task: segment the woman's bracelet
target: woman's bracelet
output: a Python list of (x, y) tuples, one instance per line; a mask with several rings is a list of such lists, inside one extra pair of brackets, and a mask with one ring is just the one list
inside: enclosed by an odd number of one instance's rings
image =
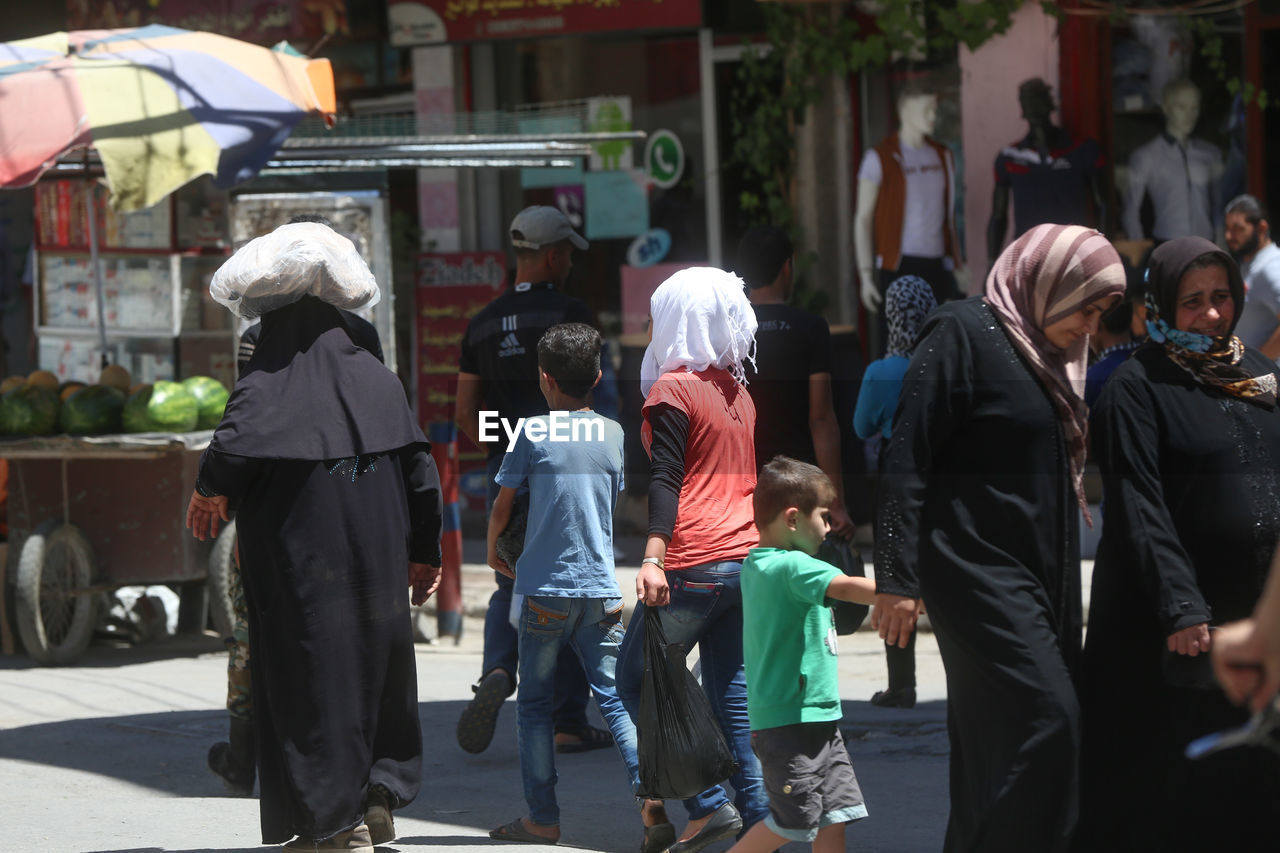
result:
[(642, 565), (648, 563), (654, 564), (661, 570), (665, 571), (665, 566), (662, 558), (654, 556), (646, 556), (641, 561)]

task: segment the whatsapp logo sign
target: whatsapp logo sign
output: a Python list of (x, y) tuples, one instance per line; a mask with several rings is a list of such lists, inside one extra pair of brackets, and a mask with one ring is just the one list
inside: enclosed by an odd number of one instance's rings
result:
[(645, 160), (646, 173), (655, 185), (663, 189), (669, 189), (677, 183), (683, 171), (685, 159), (683, 147), (678, 138), (673, 132), (664, 129), (655, 131), (651, 134), (646, 145)]

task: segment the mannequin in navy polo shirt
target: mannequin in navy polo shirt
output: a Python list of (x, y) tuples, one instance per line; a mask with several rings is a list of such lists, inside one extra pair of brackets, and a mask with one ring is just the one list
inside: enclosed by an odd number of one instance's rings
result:
[(987, 232), (988, 257), (993, 263), (1006, 245), (1010, 195), (1013, 201), (1014, 239), (1041, 223), (1091, 225), (1104, 232), (1105, 211), (1100, 181), (1103, 158), (1099, 144), (1093, 139), (1075, 140), (1069, 132), (1051, 122), (1055, 106), (1049, 86), (1040, 78), (1032, 78), (1019, 85), (1019, 103), (1030, 130), (1026, 137), (1002, 149), (995, 159), (996, 181)]

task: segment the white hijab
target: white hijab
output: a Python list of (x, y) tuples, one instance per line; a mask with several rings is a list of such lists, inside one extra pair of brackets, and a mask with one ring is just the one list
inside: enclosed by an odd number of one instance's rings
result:
[(657, 288), (649, 300), (653, 334), (642, 363), (641, 390), (646, 397), (660, 375), (683, 368), (693, 373), (715, 367), (728, 370), (740, 384), (746, 385), (743, 362), (749, 359), (754, 367), (756, 319), (755, 313), (743, 290), (743, 281), (736, 275), (714, 267), (695, 267), (676, 272)]

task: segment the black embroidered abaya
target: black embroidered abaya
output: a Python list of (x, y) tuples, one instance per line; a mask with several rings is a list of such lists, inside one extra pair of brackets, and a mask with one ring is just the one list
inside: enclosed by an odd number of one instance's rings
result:
[[(1248, 712), (1231, 706), (1213, 680), (1207, 653), (1194, 658), (1167, 651), (1168, 635), (1202, 623), (1216, 625), (1249, 616), (1259, 596), (1280, 534), (1280, 418), (1272, 399), (1247, 400), (1203, 383), (1169, 357), (1164, 345), (1148, 342), (1116, 370), (1102, 392), (1092, 417), (1093, 448), (1104, 478), (1103, 534), (1095, 564), (1081, 693), (1085, 724), (1080, 851), (1149, 851), (1204, 850), (1261, 851), (1280, 849), (1273, 818), (1280, 799), (1280, 762), (1261, 750), (1234, 750), (1193, 762), (1184, 757), (1185, 746), (1197, 736), (1243, 724)], [(1171, 258), (1172, 245), (1152, 259), (1152, 280), (1163, 316), (1171, 317), (1182, 270), (1203, 247)], [(1265, 379), (1277, 366), (1259, 352), (1245, 349), (1237, 372)], [(1237, 272), (1231, 282), (1237, 307), (1244, 293)]]
[(353, 344), (336, 309), (311, 297), (263, 316), (262, 337), (201, 463), (197, 488), (205, 495), (225, 495), (236, 510), (242, 572), (249, 611), (263, 842), (278, 843), (299, 835), (322, 840), (361, 824), (368, 787), (385, 786), (397, 808), (414, 799), (420, 784), (422, 750), (408, 594), (408, 562), (439, 564), (440, 490), (428, 443), (412, 419), (399, 380), (371, 355)]
[(923, 598), (939, 644), (947, 675), (951, 808), (944, 850), (1052, 853), (1066, 848), (1077, 814), (1078, 704), (1071, 676), (1080, 651), (1081, 613), (1077, 507), (1063, 427), (1046, 389), (1014, 346), (989, 306), (977, 297), (941, 306), (925, 325), (907, 373), (884, 466), (876, 559), (878, 592)]

